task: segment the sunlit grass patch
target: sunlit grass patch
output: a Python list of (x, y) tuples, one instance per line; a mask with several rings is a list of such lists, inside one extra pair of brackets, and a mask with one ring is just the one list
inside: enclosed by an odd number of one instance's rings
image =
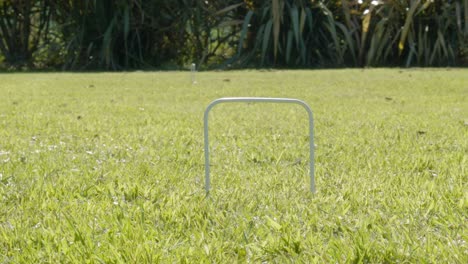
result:
[[(187, 262), (434, 262), (467, 263), (468, 152), (468, 75), (466, 70), (387, 70), (201, 72), (197, 76), (197, 84), (192, 85), (189, 72), (68, 74), (22, 74), (0, 75), (0, 237), (0, 259), (5, 262)], [(207, 198), (204, 191), (203, 110), (213, 99), (227, 96), (291, 97), (304, 100), (313, 108), (315, 119), (316, 171), (317, 194), (310, 194), (308, 172), (308, 126), (306, 113), (298, 106), (266, 104), (237, 104), (216, 106), (210, 116), (210, 133), (212, 161), (212, 191)]]

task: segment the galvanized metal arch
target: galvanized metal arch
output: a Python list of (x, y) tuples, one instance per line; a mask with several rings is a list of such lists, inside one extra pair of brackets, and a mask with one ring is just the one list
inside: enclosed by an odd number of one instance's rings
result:
[(224, 98), (220, 98), (213, 101), (208, 105), (204, 113), (204, 142), (205, 164), (205, 189), (208, 194), (210, 187), (210, 175), (209, 152), (208, 122), (209, 111), (215, 106), (222, 103), (245, 102), (252, 102), (275, 103), (287, 103), (296, 104), (300, 105), (307, 111), (309, 119), (309, 134), (310, 156), (310, 189), (312, 193), (315, 193), (314, 165), (314, 151), (313, 128), (313, 114), (311, 108), (303, 101), (297, 99), (287, 98), (276, 98), (254, 97), (228, 97)]

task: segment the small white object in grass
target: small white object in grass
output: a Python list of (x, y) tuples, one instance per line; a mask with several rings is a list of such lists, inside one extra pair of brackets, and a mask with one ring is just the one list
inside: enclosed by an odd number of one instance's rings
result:
[(192, 84), (196, 84), (197, 82), (195, 77), (197, 76), (195, 76), (196, 72), (196, 65), (197, 64), (193, 63), (191, 65), (191, 78)]

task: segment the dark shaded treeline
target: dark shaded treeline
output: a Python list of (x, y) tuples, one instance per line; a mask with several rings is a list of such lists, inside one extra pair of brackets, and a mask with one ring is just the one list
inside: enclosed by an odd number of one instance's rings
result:
[(194, 62), (205, 68), (247, 67), (344, 67), (387, 66), (466, 66), (468, 61), (468, 0), (441, 1), (437, 0), (333, 0), (326, 1), (300, 0), (267, 0), (263, 1), (247, 0), (131, 0), (0, 0), (0, 67), (5, 68), (84, 70), (120, 70), (150, 68), (177, 69)]

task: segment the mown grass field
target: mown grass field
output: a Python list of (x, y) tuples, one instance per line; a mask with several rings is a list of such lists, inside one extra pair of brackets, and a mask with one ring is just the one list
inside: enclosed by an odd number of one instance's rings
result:
[[(197, 84), (191, 85), (189, 72), (157, 72), (74, 74), (0, 74), (0, 263), (246, 263), (343, 263), (347, 262), (394, 263), (468, 263), (468, 70), (417, 70), (379, 69), (371, 70), (268, 71), (205, 72), (197, 74)], [(212, 190), (208, 198), (204, 192), (203, 114), (206, 106), (214, 99), (228, 96), (292, 97), (306, 101), (313, 110), (315, 119), (316, 195), (309, 193), (307, 115), (300, 106), (267, 104), (228, 104), (216, 106), (210, 116)]]

